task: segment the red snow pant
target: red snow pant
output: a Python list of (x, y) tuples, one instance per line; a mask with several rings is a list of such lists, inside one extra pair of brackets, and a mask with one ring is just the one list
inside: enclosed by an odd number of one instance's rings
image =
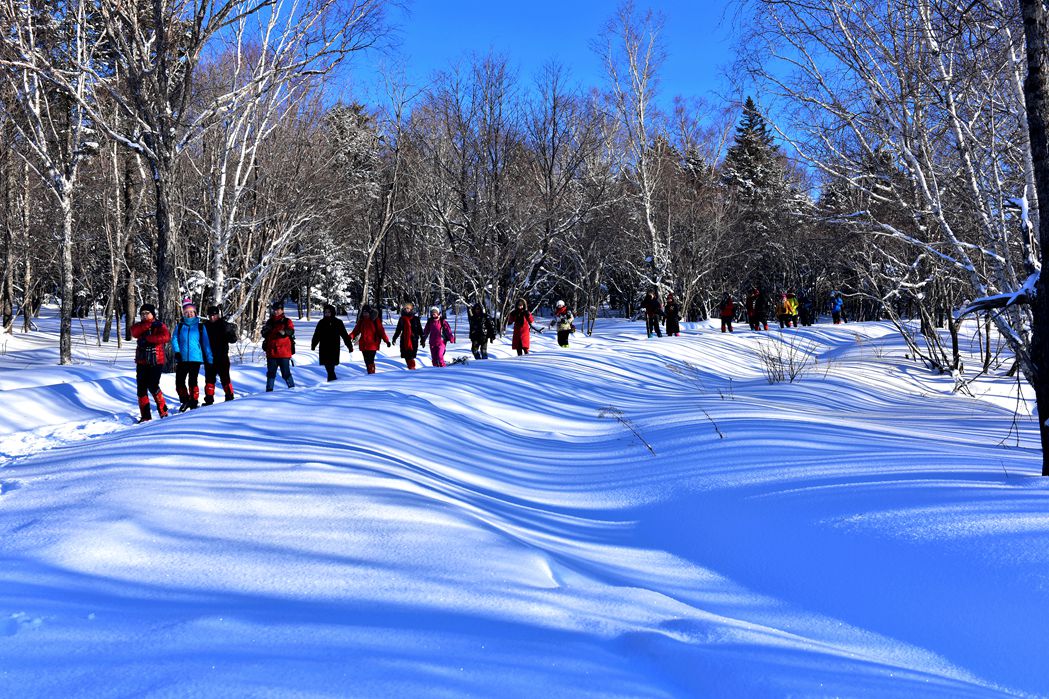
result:
[(230, 361), (228, 357), (216, 358), (215, 364), (205, 364), (205, 395), (204, 404), (211, 405), (214, 401), (216, 377), (219, 379), (224, 390), (225, 400), (233, 400), (234, 396), (233, 388), (230, 376)]
[(151, 419), (151, 412), (149, 394), (153, 395), (159, 415), (163, 418), (167, 416), (166, 402), (158, 384), (163, 371), (163, 366), (152, 366), (139, 363), (136, 367), (136, 386), (141, 418), (143, 421)]

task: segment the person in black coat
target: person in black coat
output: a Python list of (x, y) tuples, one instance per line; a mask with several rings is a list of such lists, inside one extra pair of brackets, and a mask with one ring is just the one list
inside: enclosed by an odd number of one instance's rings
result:
[(471, 342), (471, 350), (475, 359), (488, 359), (487, 347), (489, 341), (494, 341), (496, 336), (496, 326), (481, 304), (477, 303), (471, 308), (469, 316), (469, 335)]
[(414, 304), (406, 303), (402, 310), (391, 342), (400, 342), (399, 346), (401, 357), (405, 359), (408, 370), (413, 370), (417, 367), (415, 361), (423, 334), (422, 326), (418, 316), (414, 310)]
[(212, 354), (213, 363), (205, 363), (205, 392), (204, 405), (210, 405), (214, 403), (214, 399), (216, 379), (220, 381), (225, 393), (225, 401), (234, 400), (234, 392), (230, 376), (230, 366), (229, 347), (238, 341), (237, 327), (222, 318), (220, 309), (215, 304), (207, 308), (208, 320), (204, 321), (204, 325)]
[(658, 337), (662, 337), (661, 327), (661, 321), (664, 315), (664, 310), (655, 291), (649, 291), (642, 302), (642, 306), (645, 311), (646, 319), (646, 332), (649, 339), (654, 332)]
[(311, 343), (311, 350), (316, 350), (319, 344), (319, 363), (327, 369), (327, 381), (336, 380), (335, 367), (340, 363), (341, 343), (345, 344), (349, 352), (353, 353), (353, 347), (351, 339), (342, 320), (336, 317), (336, 308), (329, 304), (324, 307), (324, 316), (317, 324)]
[(680, 323), (681, 315), (680, 308), (673, 294), (669, 293), (666, 300), (663, 311), (664, 312), (666, 332), (667, 336), (680, 336)]

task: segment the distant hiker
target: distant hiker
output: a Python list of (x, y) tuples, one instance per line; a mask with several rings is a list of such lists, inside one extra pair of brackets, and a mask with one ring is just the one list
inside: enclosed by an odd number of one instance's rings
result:
[(327, 374), (327, 381), (333, 381), (337, 379), (335, 368), (340, 363), (341, 345), (345, 344), (349, 352), (353, 353), (353, 345), (342, 320), (337, 317), (335, 307), (329, 303), (323, 307), (323, 318), (318, 321), (311, 342), (311, 350), (316, 350), (319, 345), (318, 363), (326, 368)]
[(263, 341), (262, 346), (267, 358), (267, 373), (266, 392), (273, 392), (276, 375), (279, 368), (282, 377), (289, 388), (294, 388), (295, 384), (291, 370), (291, 359), (295, 352), (295, 334), (293, 321), (285, 316), (283, 303), (275, 302), (271, 307), (271, 315), (262, 328)]
[(781, 329), (785, 327), (789, 328), (793, 319), (793, 307), (785, 292), (780, 293), (780, 299), (776, 307), (776, 315)]
[(401, 356), (405, 360), (408, 369), (413, 371), (416, 367), (416, 360), (417, 354), (423, 334), (421, 323), (412, 303), (406, 303), (402, 309), (393, 338), (393, 342), (401, 341), (399, 345)]
[(746, 309), (748, 318), (748, 322), (752, 330), (757, 331), (763, 330), (768, 331), (768, 300), (766, 296), (759, 286), (754, 285), (747, 296), (746, 303)]
[(437, 306), (429, 308), (429, 317), (422, 331), (422, 338), (421, 342), (423, 347), (429, 342), (432, 363), (433, 367), (442, 367), (446, 366), (444, 359), (446, 344), (456, 342), (455, 337), (449, 324)]
[(487, 349), (489, 341), (494, 341), (496, 337), (496, 328), (494, 322), (480, 303), (475, 303), (469, 314), (469, 335), (471, 342), (471, 351), (475, 359), (488, 359)]
[(735, 302), (731, 294), (725, 292), (722, 297), (718, 307), (720, 322), (721, 320), (721, 333), (727, 332), (732, 333), (733, 329), (732, 324), (735, 316), (736, 310)]
[(209, 337), (203, 323), (197, 316), (196, 305), (188, 298), (183, 304), (183, 316), (176, 326), (171, 341), (176, 363), (176, 390), (180, 400), (179, 412), (184, 412), (189, 409), (196, 409), (199, 405), (199, 393), (198, 378), (201, 365), (214, 363)]
[(557, 332), (557, 341), (559, 346), (563, 348), (569, 348), (569, 337), (571, 333), (575, 331), (574, 320), (574, 316), (568, 308), (563, 300), (558, 300), (556, 304), (553, 318), (550, 324), (552, 328), (556, 326)]
[(507, 318), (507, 326), (512, 324), (514, 328), (511, 347), (516, 351), (518, 356), (528, 355), (530, 347), (530, 330), (534, 328), (541, 333), (541, 329), (535, 328), (533, 315), (529, 311), (524, 299), (518, 299), (513, 310), (509, 314)]
[(222, 318), (219, 306), (212, 305), (207, 308), (208, 319), (203, 324), (210, 345), (212, 361), (204, 364), (205, 376), (205, 390), (204, 405), (214, 404), (215, 385), (217, 378), (220, 382), (224, 391), (226, 401), (234, 400), (234, 391), (230, 376), (230, 362), (229, 351), (230, 345), (236, 343), (238, 338), (236, 326)]
[(160, 389), (159, 383), (165, 364), (164, 346), (172, 339), (168, 327), (156, 317), (155, 305), (146, 303), (140, 307), (140, 320), (131, 326), (130, 333), (137, 341), (135, 360), (136, 364), (136, 385), (140, 416), (139, 423), (151, 420), (151, 412), (149, 394), (153, 395), (160, 418), (167, 417), (168, 413), (164, 396)]
[(351, 339), (358, 339), (358, 346), (364, 357), (368, 374), (376, 373), (375, 357), (384, 341), (388, 346), (392, 346), (381, 321), (381, 312), (366, 303), (361, 309), (356, 325), (350, 335)]
[(837, 291), (833, 291), (831, 294), (831, 309), (832, 319), (834, 324), (839, 324), (843, 321), (847, 323), (847, 319), (844, 312), (844, 302), (841, 293)]
[(680, 308), (673, 294), (669, 292), (663, 310), (665, 318), (665, 326), (667, 336), (680, 336), (680, 323), (681, 313)]
[(642, 303), (646, 317), (646, 332), (649, 339), (654, 332), (658, 337), (662, 337), (660, 326), (660, 322), (664, 312), (658, 297), (654, 291), (648, 291)]
[(799, 319), (799, 302), (797, 297), (793, 291), (788, 291), (786, 296), (789, 308), (791, 312), (791, 320), (793, 324), (793, 327), (797, 328)]
[(798, 308), (799, 318), (802, 326), (811, 326), (815, 319), (815, 314), (814, 305), (810, 294), (806, 292), (802, 292), (798, 298)]

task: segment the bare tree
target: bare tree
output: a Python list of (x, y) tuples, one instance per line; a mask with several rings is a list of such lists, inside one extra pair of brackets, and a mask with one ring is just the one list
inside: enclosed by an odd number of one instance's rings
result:
[[(154, 187), (158, 300), (165, 312), (176, 313), (179, 291), (176, 263), (179, 245), (178, 230), (173, 227), (172, 198), (178, 183), (179, 155), (206, 130), (228, 114), (267, 108), (250, 105), (299, 76), (329, 72), (349, 52), (370, 46), (382, 25), (383, 0), (307, 0), (152, 0), (144, 5), (101, 5), (101, 16), (115, 65), (112, 76), (95, 75), (121, 110), (121, 123), (115, 123), (103, 114), (95, 115), (111, 137), (142, 156), (149, 168)], [(247, 51), (246, 38), (265, 38), (265, 46), (228, 87), (203, 106), (194, 102), (193, 86), (202, 58), (217, 43), (228, 42), (240, 51)]]
[(79, 0), (52, 8), (14, 0), (5, 0), (0, 6), (0, 24), (6, 28), (0, 39), (0, 74), (9, 88), (3, 104), (9, 111), (10, 123), (22, 139), (25, 148), (15, 149), (46, 186), (58, 210), (61, 230), (59, 239), (61, 283), (59, 363), (68, 365), (72, 360), (72, 347), (74, 202), (77, 195), (83, 160), (97, 152), (98, 146), (85, 106), (94, 102), (92, 76), (84, 67), (93, 67), (101, 39), (88, 22), (95, 5)]
[(662, 175), (660, 168), (663, 161), (658, 157), (656, 144), (657, 116), (654, 104), (658, 71), (665, 58), (660, 39), (664, 19), (650, 11), (639, 16), (632, 2), (627, 2), (620, 6), (605, 31), (602, 55), (610, 82), (612, 106), (619, 118), (627, 159), (627, 171), (638, 204), (641, 230), (646, 239), (648, 252), (646, 281), (663, 292), (670, 286), (670, 244), (666, 227), (658, 224), (656, 209), (657, 188)]

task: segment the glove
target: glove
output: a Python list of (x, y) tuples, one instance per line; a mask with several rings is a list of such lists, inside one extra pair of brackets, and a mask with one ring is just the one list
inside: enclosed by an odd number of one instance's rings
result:
[(386, 341), (387, 348), (388, 347), (392, 347), (392, 343), (390, 341)]
[(180, 352), (176, 352), (175, 354), (175, 358), (176, 362), (180, 362), (182, 361), (182, 357)]

